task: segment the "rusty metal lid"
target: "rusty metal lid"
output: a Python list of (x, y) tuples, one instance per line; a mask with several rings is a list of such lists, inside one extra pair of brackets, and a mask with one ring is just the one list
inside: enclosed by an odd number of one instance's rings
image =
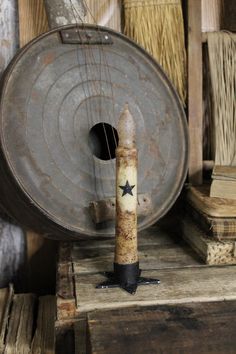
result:
[[(104, 222), (98, 225), (93, 222), (89, 210), (90, 202), (115, 196), (115, 180), (114, 137), (119, 116), (127, 101), (136, 123), (139, 160), (138, 173), (138, 194), (149, 194), (152, 201), (152, 211), (138, 220), (139, 230), (152, 224), (165, 214), (173, 204), (180, 192), (187, 173), (187, 128), (185, 115), (177, 95), (169, 81), (157, 63), (142, 49), (124, 36), (108, 29), (89, 25), (78, 26), (73, 25), (54, 30), (39, 37), (28, 45), (15, 57), (7, 71), (2, 85), (0, 118), (1, 122), (0, 136), (1, 140), (2, 157), (9, 173), (5, 181), (12, 179), (12, 187), (19, 200), (24, 199), (24, 206), (20, 207), (20, 217), (32, 225), (37, 218), (38, 212), (40, 223), (44, 220), (50, 231), (50, 223), (56, 229), (68, 232), (76, 237), (114, 235), (114, 222)], [(110, 145), (110, 154), (104, 153), (104, 142), (101, 138), (104, 125)], [(14, 206), (8, 203), (12, 214), (19, 218), (19, 205), (14, 201)]]

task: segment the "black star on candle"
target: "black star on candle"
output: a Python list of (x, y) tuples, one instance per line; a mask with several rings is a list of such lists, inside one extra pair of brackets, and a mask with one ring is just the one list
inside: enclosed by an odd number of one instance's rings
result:
[(125, 185), (123, 186), (119, 186), (119, 189), (120, 187), (123, 191), (122, 197), (126, 195), (127, 194), (131, 194), (129, 195), (133, 196), (132, 189), (136, 186), (134, 185), (130, 186), (128, 180), (127, 180)]

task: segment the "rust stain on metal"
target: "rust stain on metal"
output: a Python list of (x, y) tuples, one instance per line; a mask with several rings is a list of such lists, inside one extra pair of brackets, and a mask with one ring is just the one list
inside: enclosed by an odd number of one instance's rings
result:
[(48, 53), (43, 58), (43, 64), (48, 65), (54, 62), (55, 58), (55, 54), (54, 53), (50, 53), (50, 52)]

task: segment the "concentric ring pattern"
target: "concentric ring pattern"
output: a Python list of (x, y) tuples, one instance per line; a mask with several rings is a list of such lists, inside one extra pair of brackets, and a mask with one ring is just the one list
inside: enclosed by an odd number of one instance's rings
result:
[[(114, 222), (108, 222), (96, 226), (91, 218), (88, 207), (90, 202), (107, 198), (115, 195), (115, 159), (110, 159), (105, 161), (95, 156), (89, 142), (89, 132), (97, 123), (107, 123), (116, 129), (118, 119), (127, 101), (136, 123), (139, 159), (138, 176), (138, 193), (148, 193), (152, 199), (153, 207), (149, 215), (139, 220), (139, 228), (142, 229), (156, 221), (167, 212), (180, 192), (186, 174), (187, 164), (187, 131), (185, 117), (178, 98), (169, 82), (158, 65), (141, 49), (123, 36), (107, 29), (99, 28), (100, 33), (107, 32), (114, 44), (100, 45), (63, 44), (61, 40), (60, 32), (63, 28), (44, 35), (26, 47), (14, 60), (5, 79), (2, 92), (1, 123), (1, 145), (9, 170), (14, 177), (19, 188), (29, 200), (46, 218), (64, 229), (80, 235), (94, 236), (114, 234)], [(98, 31), (97, 27), (87, 27), (92, 31)]]

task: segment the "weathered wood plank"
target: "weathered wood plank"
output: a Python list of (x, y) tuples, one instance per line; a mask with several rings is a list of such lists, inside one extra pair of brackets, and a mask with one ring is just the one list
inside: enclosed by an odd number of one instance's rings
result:
[(35, 300), (35, 296), (31, 294), (19, 294), (14, 296), (13, 303), (7, 336), (6, 341), (5, 354), (17, 354), (19, 353), (24, 354), (28, 354), (30, 350), (31, 343), (32, 337), (33, 315)]
[(74, 291), (74, 281), (72, 263), (63, 263), (58, 265), (57, 274), (57, 287), (56, 291), (57, 297), (57, 320), (60, 321), (66, 319), (75, 317), (76, 307), (76, 301)]
[[(197, 255), (192, 251), (190, 247), (185, 244), (181, 246), (176, 245), (172, 246), (168, 245), (163, 246), (155, 246), (155, 249), (151, 246), (139, 246), (139, 256), (140, 268), (143, 270), (167, 268), (188, 267), (192, 267), (203, 263)], [(110, 271), (113, 269), (114, 253), (113, 248), (109, 247), (110, 248), (86, 249), (77, 249), (73, 251), (73, 264), (74, 272), (78, 274), (89, 273), (93, 273), (106, 271)]]
[(73, 243), (69, 242), (60, 242), (58, 248), (58, 264), (61, 265), (59, 264), (67, 263), (71, 261), (71, 254), (73, 246)]
[(76, 298), (77, 304), (77, 312), (80, 313), (97, 309), (124, 307), (135, 305), (174, 304), (188, 302), (196, 302), (232, 300), (236, 298), (236, 287), (235, 276), (236, 266), (224, 266), (220, 267), (198, 267), (192, 268), (164, 269), (149, 271), (143, 271), (142, 276), (147, 277), (156, 278), (161, 280), (160, 285), (140, 286), (133, 297), (120, 289), (95, 289), (96, 285), (107, 279), (101, 274), (95, 274), (75, 275)]
[(96, 24), (104, 26), (109, 27), (117, 31), (121, 31), (121, 1), (119, 0), (101, 0), (103, 1), (86, 0), (85, 5), (87, 9), (86, 20), (89, 23), (96, 23)]
[(17, 9), (17, 5), (16, 0), (0, 0), (0, 45), (1, 49), (0, 56), (0, 76), (12, 58), (15, 53), (18, 46), (18, 35), (17, 37), (18, 32)]
[(75, 23), (83, 23), (85, 20), (85, 15), (86, 11), (83, 0), (45, 0), (46, 9), (50, 26), (50, 28), (54, 28), (65, 25)]
[(202, 138), (203, 115), (202, 100), (202, 48), (201, 25), (201, 1), (192, 0), (188, 0), (188, 92), (189, 138), (189, 146), (190, 150), (189, 155), (189, 179), (192, 184), (202, 184), (203, 153)]
[(69, 324), (68, 321), (64, 321), (60, 323), (56, 323), (56, 348), (55, 353), (58, 354), (81, 354), (77, 352), (74, 352), (75, 343), (74, 332), (74, 323), (70, 323), (72, 322), (71, 320)]
[(75, 347), (75, 354), (87, 354), (87, 319), (83, 319), (85, 320), (76, 321), (74, 325), (74, 329)]
[(55, 354), (55, 325), (56, 305), (56, 301), (55, 296), (44, 296), (39, 298), (39, 305), (37, 321), (37, 326), (32, 343), (31, 354), (38, 354), (42, 353), (49, 354)]
[(235, 353), (236, 343), (235, 330), (236, 332), (236, 301), (221, 302), (185, 304), (176, 306), (170, 305), (152, 307), (121, 309), (109, 311), (99, 311), (88, 314), (88, 324), (90, 336), (90, 344), (91, 348), (89, 353), (98, 354), (131, 354), (129, 353), (141, 354), (145, 353), (152, 354), (230, 354)]
[(4, 350), (4, 345), (6, 332), (8, 323), (9, 313), (10, 308), (14, 291), (13, 292), (13, 288), (10, 284), (10, 288), (0, 289), (0, 352), (1, 354)]
[(201, 0), (202, 4), (202, 32), (218, 31), (220, 30), (221, 10), (222, 4), (222, 0)]
[(43, 0), (18, 0), (19, 18), (19, 30), (20, 46), (22, 47), (34, 38), (40, 34), (48, 30), (48, 23)]

